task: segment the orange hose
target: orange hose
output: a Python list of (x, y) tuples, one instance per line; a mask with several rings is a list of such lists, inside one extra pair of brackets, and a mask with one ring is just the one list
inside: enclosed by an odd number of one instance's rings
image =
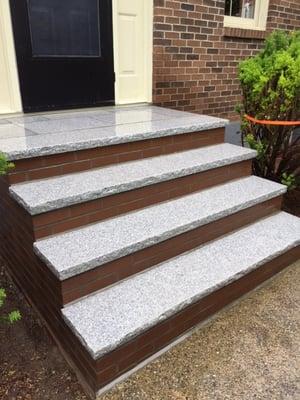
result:
[(300, 121), (280, 121), (262, 120), (258, 120), (254, 118), (249, 116), (250, 115), (245, 114), (245, 118), (249, 121), (256, 124), (266, 125), (283, 126), (300, 126)]

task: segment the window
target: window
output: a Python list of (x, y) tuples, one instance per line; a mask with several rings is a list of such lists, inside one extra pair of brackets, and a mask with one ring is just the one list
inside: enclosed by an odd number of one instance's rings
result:
[(33, 56), (40, 57), (96, 57), (100, 56), (99, 29), (99, 19), (98, 0), (27, 0), (29, 21), (31, 35), (32, 49)]
[(247, 0), (226, 0), (225, 5), (225, 15), (234, 17), (249, 18), (254, 18), (255, 2), (255, 0), (251, 1)]
[(225, 7), (224, 26), (226, 27), (241, 28), (245, 29), (262, 30), (266, 30), (266, 23), (267, 19), (268, 11), (269, 0), (225, 0)]

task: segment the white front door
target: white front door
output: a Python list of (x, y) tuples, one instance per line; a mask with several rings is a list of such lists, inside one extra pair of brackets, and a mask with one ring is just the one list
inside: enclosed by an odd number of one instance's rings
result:
[(128, 104), (152, 101), (152, 40), (153, 18), (153, 0), (113, 0), (114, 49), (114, 58), (116, 78), (115, 91), (116, 104)]

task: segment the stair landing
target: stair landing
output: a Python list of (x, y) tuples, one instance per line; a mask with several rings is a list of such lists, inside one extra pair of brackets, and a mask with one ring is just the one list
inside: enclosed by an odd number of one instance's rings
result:
[(227, 120), (214, 117), (189, 113), (148, 105), (120, 106), (93, 109), (88, 109), (81, 111), (41, 114), (30, 116), (11, 117), (0, 120), (0, 150), (6, 153), (9, 159), (13, 160), (57, 154), (99, 147), (176, 135), (225, 127)]

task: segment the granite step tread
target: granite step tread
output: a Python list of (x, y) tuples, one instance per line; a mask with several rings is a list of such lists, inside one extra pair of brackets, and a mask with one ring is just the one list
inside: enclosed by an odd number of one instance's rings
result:
[(126, 110), (115, 107), (106, 112), (100, 109), (88, 113), (84, 111), (75, 113), (61, 114), (54, 116), (48, 115), (23, 119), (23, 121), (11, 119), (1, 126), (0, 133), (0, 148), (10, 160), (15, 160), (87, 149), (162, 137), (194, 132), (200, 132), (225, 127), (229, 121), (221, 118), (149, 106), (141, 107), (133, 106)]
[(63, 280), (124, 256), (156, 244), (173, 237), (196, 228), (283, 194), (287, 191), (285, 186), (254, 176), (250, 176), (195, 193), (173, 200), (168, 201), (123, 215), (38, 241), (33, 245), (36, 253), (46, 264), (59, 279)]
[(217, 145), (155, 157), (115, 165), (47, 179), (12, 185), (10, 191), (12, 197), (28, 211), (31, 215), (35, 215), (53, 210), (119, 193), (189, 175), (250, 159), (256, 157), (256, 151), (225, 143)]
[(182, 255), (172, 259), (105, 290), (89, 296), (65, 307), (62, 311), (65, 320), (95, 360), (150, 328), (218, 289), (234, 281), (291, 249), (300, 245), (300, 219), (284, 212), (280, 212)]

